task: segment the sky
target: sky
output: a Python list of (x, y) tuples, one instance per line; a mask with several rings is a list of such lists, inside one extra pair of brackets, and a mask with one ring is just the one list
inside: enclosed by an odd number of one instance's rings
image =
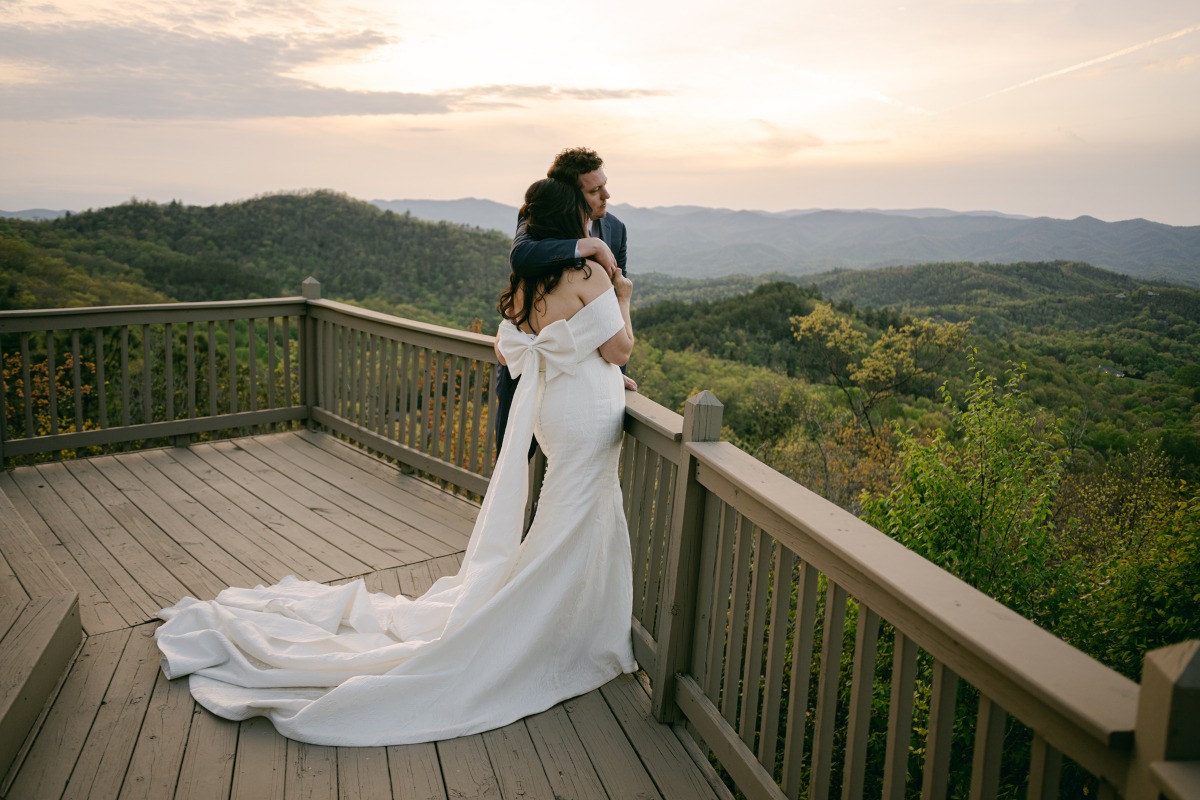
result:
[(1067, 218), (1088, 215), (1111, 221), (1141, 217), (1172, 225), (1200, 225), (1200, 1), (1188, 0), (624, 0), (592, 5), (534, 0), (219, 0), (0, 0), (0, 209), (86, 209), (138, 199), (209, 206), (282, 191), (329, 188), (363, 200), (486, 198), (514, 206), (562, 148), (584, 145), (603, 155), (613, 202), (648, 207), (682, 204), (742, 209), (941, 208)]

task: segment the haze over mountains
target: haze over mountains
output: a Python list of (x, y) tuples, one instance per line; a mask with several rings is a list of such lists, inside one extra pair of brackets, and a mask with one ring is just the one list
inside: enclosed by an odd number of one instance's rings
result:
[[(647, 208), (616, 204), (612, 210), (630, 229), (629, 262), (636, 272), (701, 278), (772, 273), (807, 275), (837, 269), (860, 269), (942, 262), (998, 263), (1076, 261), (1145, 280), (1159, 280), (1200, 287), (1200, 226), (1171, 226), (1142, 219), (1108, 222), (1085, 216), (1071, 220), (1025, 217), (990, 211), (959, 212), (933, 208), (898, 210), (841, 210), (803, 209), (775, 212), (683, 206)], [(468, 198), (456, 200), (373, 200), (374, 206), (423, 220), (449, 222), (512, 235), (518, 209), (489, 200)], [(53, 219), (67, 212), (43, 209), (0, 213), (0, 217)]]
[[(640, 271), (701, 278), (737, 274), (780, 273), (802, 275), (844, 268), (855, 269), (937, 262), (980, 262), (1005, 263), (1064, 260), (1079, 261), (1131, 276), (1200, 287), (1200, 226), (1171, 226), (1142, 219), (1108, 222), (1085, 216), (1072, 220), (1024, 217), (987, 211), (957, 212), (942, 209), (743, 211), (686, 206), (651, 208), (617, 205), (612, 210), (630, 229), (629, 260)], [(376, 206), (428, 220), (453, 222), (512, 234), (518, 209), (496, 202), (471, 198), (451, 201), (409, 200), (373, 200)]]

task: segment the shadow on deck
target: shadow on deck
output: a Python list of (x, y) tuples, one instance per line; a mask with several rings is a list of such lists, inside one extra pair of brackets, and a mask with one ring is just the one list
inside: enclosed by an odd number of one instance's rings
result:
[(194, 703), (184, 681), (163, 678), (153, 637), (156, 611), (185, 595), (208, 599), (227, 586), (276, 582), (285, 575), (338, 584), (361, 576), (372, 591), (418, 595), (440, 576), (457, 571), (478, 507), (323, 433), (296, 432), (24, 467), (0, 475), (0, 490), (79, 597), (79, 617), (86, 636), (0, 787), (5, 798), (294, 798), (705, 798), (728, 794), (670, 727), (654, 722), (644, 682), (624, 675), (598, 690), (496, 731), (432, 744), (373, 748), (326, 748), (286, 740), (262, 717), (236, 724), (216, 717)]

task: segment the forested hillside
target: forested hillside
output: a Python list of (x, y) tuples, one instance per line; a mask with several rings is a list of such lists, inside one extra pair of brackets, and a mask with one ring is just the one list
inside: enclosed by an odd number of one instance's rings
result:
[[(1026, 364), (1026, 392), (1041, 405), (1080, 422), (1080, 443), (1104, 452), (1121, 451), (1148, 436), (1183, 463), (1200, 470), (1200, 314), (1200, 290), (1141, 282), (1074, 262), (1007, 265), (939, 264), (866, 271), (847, 271), (815, 277), (808, 287), (784, 281), (763, 285), (747, 294), (700, 302), (666, 301), (635, 310), (634, 321), (641, 340), (664, 350), (692, 350), (820, 383), (828, 380), (827, 365), (796, 339), (789, 317), (805, 314), (820, 298), (831, 302), (864, 330), (880, 332), (916, 316), (971, 323), (971, 346), (979, 349), (979, 362), (996, 375), (1010, 363)], [(913, 382), (915, 397), (933, 401), (940, 381), (962, 382), (961, 371)]]
[[(492, 323), (495, 299), (507, 272), (508, 237), (498, 233), (468, 230), (456, 225), (421, 221), (330, 192), (266, 196), (239, 203), (204, 207), (136, 202), (40, 222), (10, 220), (0, 221), (0, 239), (19, 259), (7, 254), (0, 277), (0, 302), (5, 308), (111, 302), (112, 294), (98, 294), (90, 282), (122, 281), (179, 301), (234, 299), (297, 294), (302, 280), (311, 275), (321, 281), (324, 296), (415, 312), (422, 317), (465, 326), (475, 317)], [(48, 296), (34, 289), (47, 263), (71, 278)]]

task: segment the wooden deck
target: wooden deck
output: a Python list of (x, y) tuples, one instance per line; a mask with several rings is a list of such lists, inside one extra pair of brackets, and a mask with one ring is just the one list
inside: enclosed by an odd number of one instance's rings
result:
[(324, 434), (298, 432), (25, 467), (0, 475), (0, 489), (76, 592), (85, 638), (73, 662), (0, 787), (4, 798), (524, 798), (708, 798), (727, 796), (671, 730), (649, 719), (649, 697), (638, 679), (624, 675), (601, 689), (494, 732), (431, 744), (381, 748), (331, 748), (288, 741), (262, 718), (236, 723), (217, 718), (192, 702), (185, 680), (165, 681), (153, 637), (156, 611), (185, 595), (208, 599), (227, 586), (275, 582), (287, 574), (331, 584), (363, 577), (370, 589), (414, 595), (458, 568), (478, 507)]

